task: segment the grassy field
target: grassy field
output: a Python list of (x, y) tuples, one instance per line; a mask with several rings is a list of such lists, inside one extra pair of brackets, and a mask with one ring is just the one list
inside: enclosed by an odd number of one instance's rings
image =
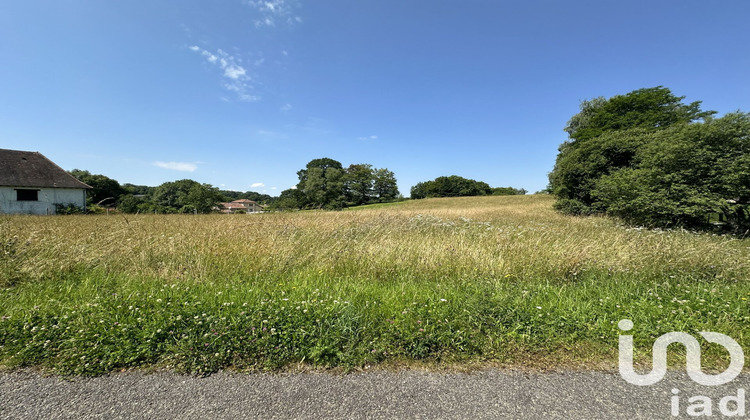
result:
[[(504, 196), (410, 201), (352, 211), (190, 216), (183, 215), (73, 216), (58, 217), (0, 216), (0, 366), (38, 366), (63, 374), (98, 374), (131, 367), (160, 367), (201, 374), (225, 368), (272, 370), (313, 366), (350, 368), (421, 364), (452, 367), (495, 365), (552, 368), (616, 368), (619, 319), (632, 318), (639, 359), (649, 360), (652, 341), (664, 332), (710, 330), (727, 334), (749, 349), (750, 240), (724, 236), (627, 228), (605, 218), (574, 218), (554, 213), (549, 196)], [(704, 366), (720, 368), (727, 362), (722, 347), (705, 345)]]

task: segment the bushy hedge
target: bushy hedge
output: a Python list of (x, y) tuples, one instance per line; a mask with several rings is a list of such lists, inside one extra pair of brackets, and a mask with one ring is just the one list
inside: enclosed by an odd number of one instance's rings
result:
[(569, 214), (605, 214), (621, 218), (630, 223), (652, 227), (680, 227), (702, 229), (717, 225), (740, 233), (750, 229), (750, 115), (741, 112), (731, 113), (719, 118), (713, 118), (714, 111), (701, 111), (697, 102), (685, 105), (667, 89), (660, 87), (631, 92), (627, 95), (584, 102), (581, 112), (572, 118), (566, 129), (571, 139), (561, 146), (554, 170), (550, 174), (550, 186), (557, 199), (555, 208)]
[(432, 181), (420, 182), (411, 188), (411, 199), (417, 199), (436, 197), (480, 196), (492, 194), (492, 189), (487, 183), (461, 177), (456, 175), (450, 176), (441, 176)]

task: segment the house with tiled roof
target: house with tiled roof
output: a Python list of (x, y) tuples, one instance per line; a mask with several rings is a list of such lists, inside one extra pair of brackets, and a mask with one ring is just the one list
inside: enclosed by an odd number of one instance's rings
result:
[(0, 149), (0, 214), (34, 214), (38, 215), (55, 214), (58, 206), (66, 206), (73, 205), (85, 210), (86, 202), (86, 191), (92, 187), (79, 181), (67, 172), (38, 152), (34, 152)]
[(222, 212), (227, 213), (251, 213), (263, 211), (263, 207), (256, 202), (252, 200), (246, 199), (242, 199), (236, 200), (226, 203), (220, 203), (220, 208)]

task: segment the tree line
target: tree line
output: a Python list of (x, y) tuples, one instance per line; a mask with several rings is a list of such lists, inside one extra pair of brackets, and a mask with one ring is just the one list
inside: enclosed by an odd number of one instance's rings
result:
[(351, 164), (346, 168), (339, 162), (330, 158), (321, 158), (312, 160), (302, 169), (297, 172), (299, 182), (292, 188), (282, 191), (278, 199), (271, 204), (271, 208), (283, 210), (304, 209), (340, 209), (345, 207), (393, 201), (402, 198), (398, 189), (395, 174), (386, 168), (376, 169), (370, 164)]
[[(241, 199), (249, 199), (266, 206), (268, 210), (335, 209), (404, 199), (398, 189), (395, 173), (386, 168), (376, 168), (367, 163), (351, 164), (346, 168), (339, 162), (330, 158), (312, 159), (306, 166), (297, 172), (298, 182), (295, 186), (284, 191), (277, 197), (250, 191), (244, 192), (221, 190), (209, 184), (204, 184), (188, 179), (167, 182), (155, 187), (121, 183), (106, 176), (79, 169), (70, 170), (71, 175), (92, 187), (87, 198), (88, 207), (95, 210), (105, 207), (116, 207), (118, 211), (126, 213), (208, 213), (216, 211), (220, 203)], [(411, 199), (489, 195), (525, 195), (527, 190), (510, 187), (490, 187), (487, 183), (453, 175), (439, 177), (434, 180), (421, 182), (411, 188)]]
[(75, 169), (69, 172), (79, 180), (92, 187), (87, 196), (87, 203), (89, 208), (110, 207), (116, 207), (118, 211), (126, 213), (209, 213), (215, 210), (221, 202), (227, 202), (239, 199), (249, 199), (264, 204), (272, 203), (276, 198), (269, 195), (250, 191), (244, 192), (221, 190), (208, 184), (201, 184), (196, 181), (188, 179), (167, 182), (155, 187), (130, 184), (126, 183), (121, 185), (118, 181), (100, 174), (92, 174), (88, 171)]
[(311, 161), (297, 173), (300, 182), (294, 187), (284, 191), (277, 197), (250, 191), (244, 192), (221, 190), (209, 184), (204, 184), (188, 179), (167, 182), (155, 187), (120, 183), (106, 176), (79, 169), (71, 170), (70, 174), (92, 187), (87, 196), (88, 208), (116, 207), (118, 211), (127, 213), (210, 213), (217, 210), (220, 203), (241, 199), (249, 199), (266, 206), (270, 210), (322, 209), (340, 209), (345, 207), (392, 201), (401, 198), (394, 173), (386, 168), (376, 169), (370, 164), (353, 164), (344, 169), (341, 163), (329, 158), (320, 158)]
[(411, 188), (411, 199), (417, 199), (443, 197), (477, 196), (490, 195), (525, 195), (527, 192), (524, 188), (518, 189), (511, 187), (500, 187), (492, 188), (485, 182), (465, 178), (455, 175), (438, 177), (431, 181), (420, 182)]

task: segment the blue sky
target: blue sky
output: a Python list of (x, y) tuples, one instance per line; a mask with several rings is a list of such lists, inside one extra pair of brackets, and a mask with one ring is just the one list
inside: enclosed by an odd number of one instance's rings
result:
[(275, 195), (297, 183), (296, 171), (314, 158), (330, 157), (345, 164), (368, 163), (394, 171), (405, 196), (416, 182), (454, 174), (501, 186), (523, 187), (532, 192), (544, 188), (560, 143), (567, 139), (562, 129), (584, 99), (621, 94), (640, 88), (662, 85), (721, 114), (739, 109), (750, 112), (750, 1), (574, 1), (428, 0), (418, 1), (358, 0), (270, 0), (0, 1), (0, 148), (40, 151), (65, 169), (84, 169), (130, 183), (150, 185), (186, 178), (232, 190), (251, 190)]

